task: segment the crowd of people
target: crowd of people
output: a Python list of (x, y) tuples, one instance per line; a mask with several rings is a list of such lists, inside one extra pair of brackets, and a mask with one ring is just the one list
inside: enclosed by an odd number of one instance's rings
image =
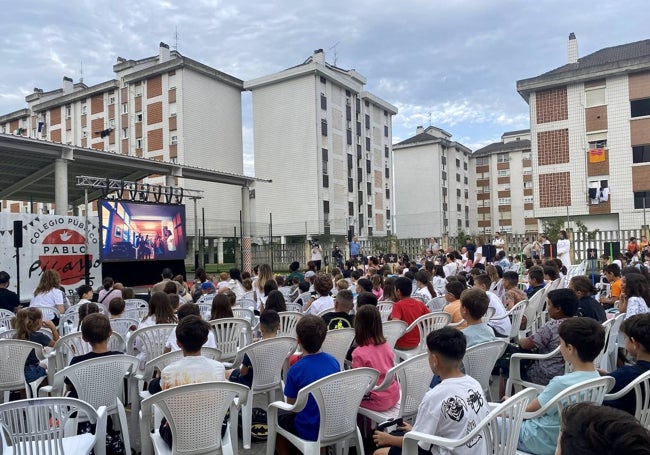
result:
[[(451, 320), (451, 326), (431, 333), (426, 337), (432, 380), (413, 425), (405, 423), (392, 433), (377, 431), (371, 435), (379, 455), (400, 453), (403, 432), (414, 430), (454, 439), (463, 437), (488, 414), (487, 400), (479, 383), (462, 371), (461, 364), (467, 348), (498, 339), (509, 341), (513, 327), (507, 311), (539, 292), (546, 293), (545, 309), (549, 318), (533, 333), (510, 346), (494, 373), (502, 375), (504, 385), (509, 373), (509, 356), (514, 352), (550, 353), (560, 346), (558, 355), (524, 365), (521, 376), (546, 388), (526, 409), (534, 413), (569, 386), (606, 374), (615, 379), (614, 393), (650, 369), (650, 274), (639, 260), (645, 247), (614, 261), (604, 260), (602, 278), (595, 283), (585, 275), (570, 276), (565, 285), (544, 289), (566, 276), (569, 266), (561, 257), (559, 241), (557, 257), (545, 259), (543, 247), (524, 245), (525, 260), (507, 255), (500, 236), (495, 236), (494, 249), (483, 248), (483, 240), (469, 241), (459, 250), (441, 249), (435, 238), (420, 259), (411, 260), (403, 254), (392, 264), (382, 256), (363, 256), (360, 246), (349, 260), (325, 272), (316, 259), (305, 266), (293, 261), (287, 274), (276, 274), (267, 263), (258, 265), (250, 273), (234, 268), (213, 276), (198, 268), (192, 283), (164, 268), (160, 282), (152, 286), (147, 315), (131, 330), (161, 324), (178, 324), (167, 343), (166, 351), (182, 350), (185, 358), (166, 367), (148, 386), (151, 393), (187, 383), (228, 380), (250, 386), (254, 372), (249, 358), (227, 370), (221, 363), (200, 357), (201, 346), (218, 346), (206, 320), (233, 317), (233, 307), (250, 308), (259, 318), (257, 339), (274, 338), (280, 325), (279, 313), (286, 311), (288, 303), (304, 314), (295, 328), (301, 354), (292, 357), (283, 394), (293, 404), (299, 391), (312, 382), (341, 370), (338, 360), (320, 349), (329, 330), (352, 327), (356, 335), (347, 357), (352, 368), (369, 367), (378, 370), (380, 384), (395, 361), (395, 353), (384, 335), (379, 303), (391, 303), (390, 318), (410, 324), (419, 317), (430, 313), (435, 300)], [(582, 453), (602, 441), (587, 422), (572, 420), (598, 416), (602, 421), (625, 422), (637, 439), (628, 441), (609, 431), (611, 442), (617, 449), (647, 454), (650, 435), (627, 417), (635, 409), (634, 393), (600, 406), (579, 405), (568, 407), (563, 416), (550, 414), (525, 421), (519, 436), (519, 449), (536, 454), (564, 453)], [(56, 313), (44, 310), (54, 308), (62, 314), (69, 306), (56, 271), (45, 271), (28, 308), (4, 292), (11, 277), (0, 271), (0, 306), (16, 312), (16, 338), (31, 340), (50, 348), (58, 338)], [(104, 342), (111, 336), (110, 319), (123, 316), (126, 300), (134, 297), (133, 291), (106, 277), (97, 293), (89, 286), (79, 286), (79, 328), (92, 347), (93, 354), (82, 359), (114, 354)], [(605, 332), (601, 324), (614, 312), (626, 313), (621, 329), (625, 343), (613, 372), (595, 370), (594, 361), (605, 345)], [(278, 423), (286, 430), (310, 441), (318, 437), (319, 411), (312, 398), (302, 411), (282, 415)], [(388, 388), (367, 394), (359, 406), (379, 412), (393, 408), (400, 398), (399, 385), (394, 381)], [(25, 363), (25, 376), (28, 383), (45, 375), (46, 367), (35, 354)], [(421, 339), (417, 328), (400, 336), (394, 348), (402, 351), (417, 350)], [(448, 453), (480, 453), (486, 442), (480, 438)], [(277, 438), (278, 454), (291, 453), (292, 447), (285, 438)], [(198, 303), (211, 302), (210, 318), (202, 317)], [(164, 422), (159, 431), (170, 444), (171, 433)], [(421, 453), (439, 453), (421, 444)], [(43, 326), (52, 333), (51, 339), (39, 331)], [(565, 375), (565, 362), (572, 364), (572, 372)], [(311, 259), (322, 257), (322, 251), (314, 251)], [(484, 318), (491, 307), (492, 318)], [(507, 400), (503, 386), (500, 395)], [(543, 246), (544, 235), (537, 240)]]

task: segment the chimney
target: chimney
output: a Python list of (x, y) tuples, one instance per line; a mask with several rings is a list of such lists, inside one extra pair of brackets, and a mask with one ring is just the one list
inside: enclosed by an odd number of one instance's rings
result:
[(578, 62), (578, 45), (576, 37), (573, 32), (569, 34), (568, 49), (568, 63), (570, 64)]
[(315, 50), (312, 57), (312, 61), (316, 63), (323, 64), (324, 66), (325, 62), (325, 55), (323, 49), (319, 49)]
[(420, 134), (424, 132), (424, 127), (422, 126), (417, 126), (416, 129), (416, 134)]
[(63, 93), (65, 94), (72, 93), (73, 91), (73, 79), (69, 77), (63, 77)]
[(159, 63), (163, 63), (169, 60), (170, 60), (170, 50), (169, 45), (165, 44), (167, 43), (160, 42), (159, 47)]

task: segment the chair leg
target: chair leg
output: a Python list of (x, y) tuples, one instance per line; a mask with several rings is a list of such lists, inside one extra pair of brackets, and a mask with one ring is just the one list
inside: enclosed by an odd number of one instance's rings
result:
[(251, 449), (251, 435), (252, 419), (253, 399), (253, 395), (252, 391), (246, 404), (241, 407), (242, 421), (242, 437), (243, 445), (244, 449)]
[[(122, 439), (124, 443), (125, 451), (126, 455), (131, 453), (131, 444), (129, 431), (128, 424), (128, 420), (126, 415), (124, 405), (118, 397), (117, 402), (117, 409)], [(137, 426), (133, 429), (137, 432)]]
[(129, 391), (128, 395), (130, 396), (131, 404), (131, 424), (134, 431), (132, 436), (131, 434), (132, 439), (130, 442), (132, 447), (136, 448), (143, 448), (140, 445), (141, 440), (138, 434), (140, 428), (139, 423), (140, 399), (138, 391), (139, 385), (138, 387), (139, 381), (135, 378), (131, 378), (129, 386)]

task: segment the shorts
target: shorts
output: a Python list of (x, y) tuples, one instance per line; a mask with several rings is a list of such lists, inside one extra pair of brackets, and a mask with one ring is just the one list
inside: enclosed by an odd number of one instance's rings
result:
[(24, 368), (25, 379), (28, 384), (38, 379), (47, 375), (46, 370), (38, 364), (26, 364)]

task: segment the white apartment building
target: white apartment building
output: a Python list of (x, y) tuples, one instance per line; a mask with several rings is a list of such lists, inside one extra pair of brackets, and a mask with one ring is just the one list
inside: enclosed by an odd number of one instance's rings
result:
[(395, 215), (394, 219), (395, 231), (400, 238), (418, 238), (439, 237), (443, 234), (455, 235), (461, 230), (467, 232), (470, 228), (470, 199), (469, 158), (472, 150), (461, 144), (451, 140), (452, 134), (431, 125), (425, 129), (418, 125), (415, 136), (393, 145), (393, 159), (395, 195)]
[(534, 215), (542, 220), (563, 217), (582, 221), (589, 229), (614, 230), (637, 229), (646, 223), (646, 207), (650, 206), (650, 39), (603, 49), (578, 59), (578, 44), (573, 32), (568, 39), (568, 63), (539, 76), (517, 81), (517, 90), (530, 106), (531, 144), (533, 172)]
[[(168, 45), (160, 43), (158, 55), (138, 60), (119, 58), (113, 68), (115, 78), (92, 86), (64, 77), (62, 88), (47, 92), (37, 89), (26, 97), (27, 108), (0, 117), (0, 129), (2, 133), (15, 134), (61, 143), (228, 172), (243, 175), (241, 91), (244, 83), (238, 79), (170, 50)], [(189, 188), (205, 190), (205, 199), (200, 203), (212, 210), (218, 210), (221, 220), (238, 220), (241, 207), (241, 191), (239, 187), (217, 184), (203, 184), (201, 188), (196, 188), (196, 182), (189, 182)], [(2, 210), (14, 212), (48, 210), (53, 204), (29, 208), (29, 201), (2, 201)], [(166, 182), (163, 176), (146, 180), (151, 183), (185, 186), (183, 179), (173, 178)], [(187, 204), (188, 228), (193, 232), (193, 205)], [(97, 169), (90, 175), (102, 177), (102, 169)], [(71, 201), (72, 208), (79, 205), (84, 201)], [(227, 233), (233, 232), (229, 222)]]
[(319, 49), (301, 65), (245, 82), (243, 87), (252, 92), (255, 160), (255, 175), (273, 180), (271, 184), (259, 184), (255, 200), (257, 222), (266, 223), (273, 214), (273, 235), (340, 235), (352, 232), (361, 236), (386, 235), (391, 226), (392, 186), (391, 148), (392, 138), (392, 116), (398, 112), (396, 107), (364, 90), (367, 79), (354, 70), (344, 70), (326, 62), (324, 52)]
[(534, 215), (534, 197), (531, 152), (530, 129), (503, 133), (500, 142), (492, 143), (470, 154), (470, 232), (489, 236), (495, 232), (521, 234), (538, 231), (538, 222)]

